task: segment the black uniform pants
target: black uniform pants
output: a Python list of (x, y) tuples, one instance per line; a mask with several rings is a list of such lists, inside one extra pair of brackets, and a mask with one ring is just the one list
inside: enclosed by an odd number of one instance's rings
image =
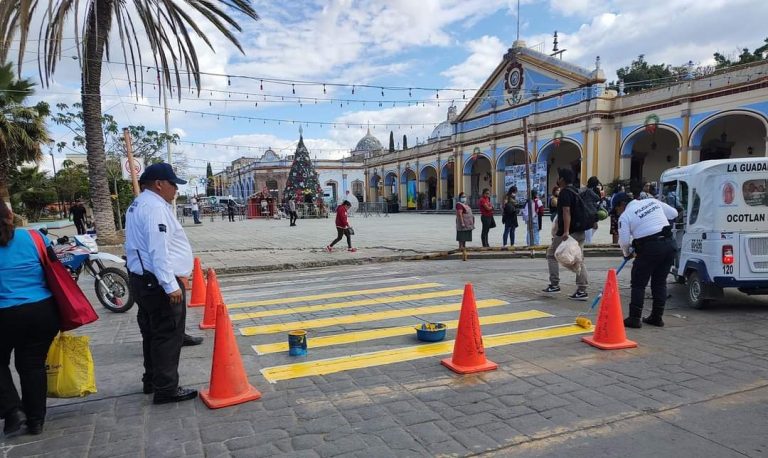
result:
[[(45, 364), (48, 351), (53, 339), (59, 331), (59, 322), (58, 309), (52, 298), (37, 302), (0, 309), (0, 416), (4, 416), (17, 407), (23, 409), (29, 421), (44, 421), (46, 412), (47, 380)], [(22, 395), (21, 400), (13, 381), (9, 365), (12, 351), (14, 354), (15, 366), (19, 376)]]
[(639, 318), (643, 308), (646, 287), (650, 279), (653, 302), (652, 314), (662, 316), (667, 296), (667, 278), (674, 260), (677, 249), (674, 239), (668, 238), (644, 242), (638, 245), (636, 251), (636, 257), (633, 263), (631, 275), (631, 298), (629, 306), (629, 316)]
[(481, 222), (482, 226), (481, 235), (481, 242), (483, 247), (489, 247), (489, 232), (493, 225), (493, 216), (481, 216)]
[(230, 222), (234, 222), (235, 221), (235, 217), (234, 208), (228, 208), (228, 217)]
[(138, 311), (137, 319), (143, 340), (144, 372), (142, 381), (146, 383), (152, 383), (156, 394), (174, 394), (178, 386), (178, 367), (185, 330), (186, 306), (186, 298), (183, 284), (178, 282), (182, 292), (182, 302), (178, 304), (171, 304), (168, 296), (155, 278), (131, 274), (131, 288), (135, 295)]
[(74, 219), (74, 223), (76, 227), (77, 233), (78, 235), (82, 235), (86, 234), (85, 221), (84, 219)]
[(297, 220), (297, 216), (298, 216), (296, 211), (290, 211), (290, 223), (291, 225), (295, 225)]

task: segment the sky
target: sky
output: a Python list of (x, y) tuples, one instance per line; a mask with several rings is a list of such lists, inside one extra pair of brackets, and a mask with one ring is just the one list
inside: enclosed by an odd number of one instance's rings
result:
[[(183, 140), (172, 148), (188, 157), (187, 177), (204, 176), (208, 161), (217, 172), (239, 156), (260, 157), (269, 146), (281, 156), (294, 153), (301, 125), (305, 142), (314, 158), (339, 158), (349, 154), (368, 127), (386, 148), (392, 130), (397, 146), (407, 134), (409, 147), (426, 140), (436, 125), (445, 120), (448, 107), (453, 103), (461, 110), (502, 59), (519, 32), (516, 0), (411, 0), (363, 1), (341, 0), (280, 2), (256, 0), (251, 1), (260, 17), (258, 21), (237, 17), (244, 29), (237, 36), (245, 50), (241, 53), (202, 19), (196, 22), (209, 37), (214, 50), (196, 40), (202, 75), (202, 90), (199, 96), (184, 83), (168, 97), (170, 129)], [(536, 50), (551, 53), (553, 32), (557, 29), (564, 60), (593, 70), (597, 55), (608, 80), (615, 80), (615, 72), (642, 53), (650, 63), (710, 65), (715, 51), (736, 57), (744, 46), (754, 50), (768, 35), (763, 22), (768, 15), (768, 2), (763, 0), (521, 0), (519, 37)], [(145, 70), (143, 94), (131, 92), (116, 35), (112, 44), (112, 62), (103, 64), (102, 105), (122, 126), (142, 124), (149, 129), (164, 130), (163, 110), (153, 70)], [(80, 91), (80, 68), (75, 58), (74, 31), (64, 39), (62, 59), (51, 85), (37, 88), (36, 97), (54, 104), (78, 102)], [(39, 82), (35, 46), (33, 42), (24, 55), (23, 74)], [(58, 126), (50, 126), (56, 141), (68, 141), (72, 135)], [(65, 154), (53, 151), (58, 167)], [(50, 170), (50, 159), (40, 165)]]

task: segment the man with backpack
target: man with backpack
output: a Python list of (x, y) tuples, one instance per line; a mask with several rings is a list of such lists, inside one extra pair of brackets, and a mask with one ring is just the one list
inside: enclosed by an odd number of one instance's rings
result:
[[(557, 210), (557, 229), (547, 252), (547, 257), (550, 280), (550, 284), (542, 292), (551, 293), (561, 292), (559, 273), (559, 265), (555, 257), (555, 253), (559, 245), (570, 237), (577, 241), (582, 252), (582, 259), (585, 236), (585, 230), (594, 226), (596, 219), (596, 211), (590, 215), (580, 194), (574, 185), (575, 175), (572, 169), (563, 168), (558, 170), (558, 176), (557, 185), (561, 190), (559, 194)], [(584, 301), (589, 297), (586, 291), (588, 285), (587, 270), (582, 260), (578, 268), (576, 277), (577, 291), (568, 298)]]

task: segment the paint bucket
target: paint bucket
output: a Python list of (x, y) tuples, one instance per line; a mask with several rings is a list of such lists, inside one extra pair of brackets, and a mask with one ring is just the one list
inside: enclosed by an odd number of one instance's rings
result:
[(308, 333), (304, 330), (295, 330), (293, 331), (289, 331), (288, 335), (289, 353), (290, 356), (302, 356), (307, 354), (307, 344), (306, 335)]

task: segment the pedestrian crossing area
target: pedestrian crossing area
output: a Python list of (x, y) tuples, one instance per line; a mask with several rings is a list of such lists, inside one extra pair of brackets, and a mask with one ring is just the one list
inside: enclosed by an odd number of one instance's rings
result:
[[(273, 290), (268, 282), (251, 288), (247, 286), (222, 288), (232, 322), (240, 339), (244, 339), (259, 358), (263, 376), (271, 383), (298, 378), (324, 375), (438, 356), (450, 355), (453, 349), (464, 285), (448, 282), (427, 282), (416, 276), (390, 278), (387, 283), (343, 280), (332, 277), (308, 279), (317, 285), (293, 291), (283, 280)], [(485, 347), (490, 348), (584, 334), (589, 331), (575, 325), (571, 316), (561, 317), (530, 307), (525, 298), (491, 297), (476, 287), (476, 301)], [(447, 335), (444, 341), (433, 343), (421, 342), (416, 339), (415, 327), (425, 322), (439, 322), (447, 325)], [(289, 356), (288, 331), (303, 330), (307, 332), (307, 356)], [(347, 286), (339, 289), (325, 288), (328, 283)], [(292, 284), (303, 284), (302, 280)]]

